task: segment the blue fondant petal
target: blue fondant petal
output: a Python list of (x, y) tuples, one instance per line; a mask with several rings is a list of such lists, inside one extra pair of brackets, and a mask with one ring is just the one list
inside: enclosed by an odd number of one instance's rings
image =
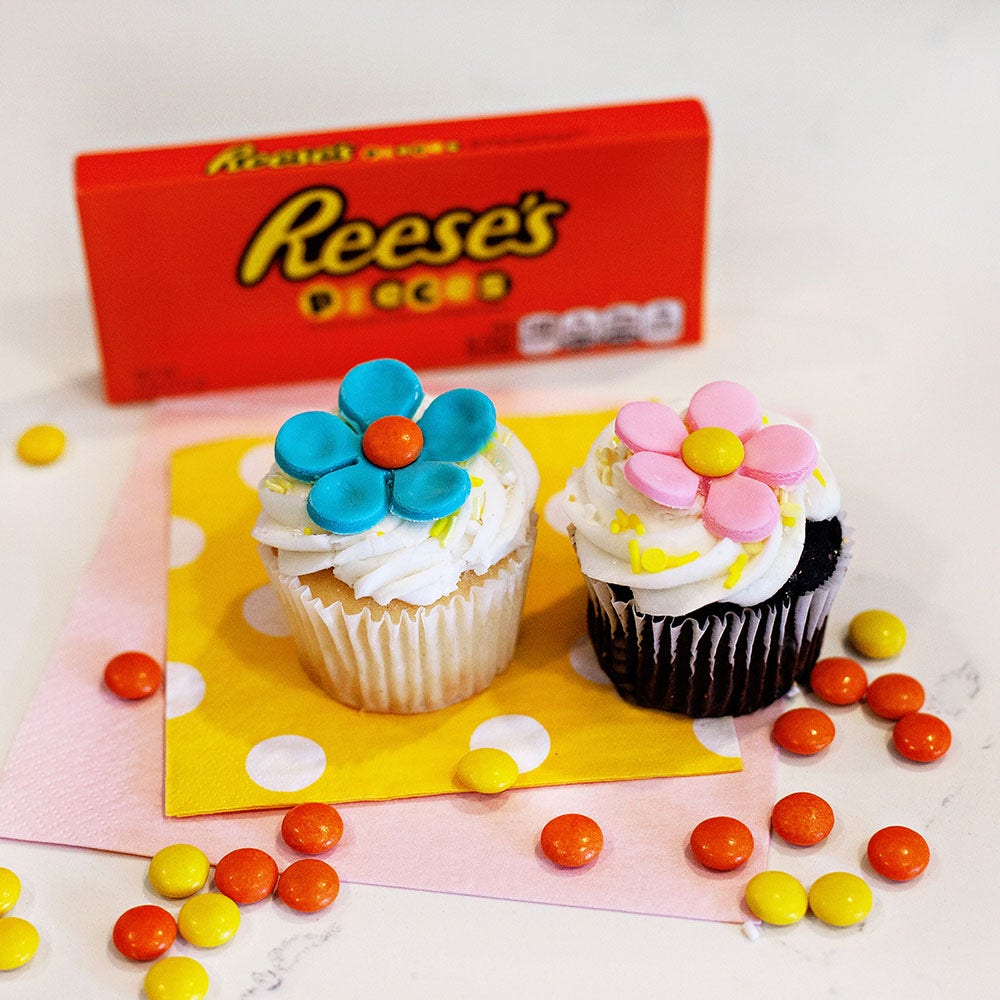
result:
[(351, 534), (367, 530), (379, 522), (388, 512), (388, 487), (385, 472), (362, 460), (356, 464), (336, 470), (324, 476), (313, 485), (307, 500), (307, 512), (314, 523), (327, 530), (339, 534)]
[(279, 429), (275, 442), (275, 460), (281, 469), (294, 478), (307, 482), (313, 482), (332, 471), (357, 461), (361, 453), (361, 437), (337, 416), (325, 411), (305, 411), (292, 416)]
[(419, 461), (395, 472), (392, 486), (390, 505), (392, 512), (405, 519), (417, 521), (433, 520), (450, 515), (464, 503), (471, 491), (471, 484), (468, 473), (463, 468), (446, 462)]
[(496, 410), (490, 399), (478, 390), (460, 388), (446, 392), (432, 400), (418, 422), (424, 437), (424, 445), (421, 460), (462, 462), (474, 455), (486, 445), (496, 426)]
[(350, 370), (343, 379), (339, 395), (339, 411), (362, 431), (377, 419), (389, 415), (413, 416), (423, 399), (423, 391), (418, 377), (407, 365), (395, 359), (383, 358), (359, 364)]

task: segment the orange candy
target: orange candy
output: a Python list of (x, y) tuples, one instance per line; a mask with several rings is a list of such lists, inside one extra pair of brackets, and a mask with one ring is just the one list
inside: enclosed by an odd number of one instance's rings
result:
[(745, 864), (753, 852), (754, 839), (750, 830), (744, 823), (732, 817), (718, 816), (704, 820), (695, 827), (690, 836), (690, 846), (695, 857), (704, 867), (718, 871), (731, 871)]
[(879, 874), (894, 881), (908, 881), (917, 877), (926, 869), (930, 859), (930, 851), (926, 840), (918, 832), (903, 826), (889, 826), (878, 831), (870, 839), (867, 846), (867, 855), (872, 868)]
[(328, 864), (320, 859), (308, 858), (293, 863), (280, 875), (277, 885), (277, 894), (286, 905), (297, 911), (310, 913), (319, 911), (333, 903), (339, 893), (340, 884), (337, 872)]
[(856, 660), (846, 657), (828, 657), (816, 663), (809, 677), (809, 683), (814, 693), (828, 703), (836, 705), (846, 705), (858, 702), (865, 694), (868, 684), (866, 673)]
[(584, 815), (571, 813), (555, 817), (546, 824), (541, 833), (540, 840), (541, 847), (546, 856), (557, 865), (574, 868), (584, 866), (595, 860), (603, 848), (603, 833), (599, 825), (592, 819)]
[(869, 708), (877, 715), (885, 719), (896, 720), (908, 714), (919, 711), (924, 704), (925, 694), (923, 687), (918, 680), (905, 674), (889, 673), (881, 676), (872, 681), (868, 688), (866, 698)]
[(897, 721), (893, 730), (893, 742), (900, 754), (912, 761), (920, 763), (927, 763), (938, 759), (946, 753), (950, 747), (952, 738), (950, 729), (945, 722), (936, 716), (926, 713), (915, 712), (904, 716)]
[(278, 870), (276, 862), (264, 851), (254, 848), (242, 848), (230, 852), (218, 861), (215, 871), (215, 886), (218, 891), (240, 905), (254, 903), (264, 899), (272, 894), (278, 878)]
[(828, 803), (821, 797), (809, 792), (798, 792), (787, 795), (777, 802), (773, 808), (771, 818), (772, 827), (775, 833), (787, 842), (796, 846), (812, 846), (825, 839), (831, 831), (835, 822), (834, 812)]
[(384, 469), (399, 469), (411, 464), (420, 456), (423, 446), (423, 435), (419, 426), (408, 418), (396, 415), (389, 415), (376, 420), (367, 428), (362, 439), (362, 447), (365, 457), (373, 464)]
[(125, 911), (115, 923), (111, 938), (117, 950), (126, 958), (138, 961), (149, 961), (159, 957), (172, 945), (177, 935), (177, 926), (174, 917), (165, 909), (156, 905), (140, 905)]
[(110, 691), (122, 699), (131, 700), (143, 699), (154, 693), (161, 685), (163, 673), (160, 664), (152, 657), (145, 653), (137, 651), (128, 651), (115, 656), (106, 665), (104, 673), (104, 683)]
[(282, 836), (288, 846), (303, 854), (320, 854), (333, 848), (339, 841), (343, 833), (343, 821), (337, 810), (329, 804), (317, 802), (310, 802), (294, 806), (284, 817), (281, 828)]
[(835, 734), (835, 727), (829, 716), (822, 710), (806, 707), (789, 710), (781, 715), (775, 720), (772, 730), (772, 737), (779, 746), (790, 752), (801, 755), (813, 755), (823, 750), (833, 741)]

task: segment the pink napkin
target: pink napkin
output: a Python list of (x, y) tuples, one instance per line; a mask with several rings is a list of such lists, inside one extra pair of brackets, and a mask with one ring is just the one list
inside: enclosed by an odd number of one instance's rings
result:
[[(180, 819), (163, 817), (163, 694), (134, 704), (120, 701), (103, 688), (100, 677), (108, 658), (126, 649), (142, 649), (162, 660), (165, 646), (168, 456), (177, 447), (236, 435), (270, 435), (288, 415), (306, 408), (329, 408), (336, 399), (335, 387), (323, 384), (165, 402), (156, 407), (97, 554), (83, 578), (40, 685), (12, 745), (0, 783), (0, 836), (147, 856), (174, 842), (200, 845), (213, 862), (236, 847), (255, 846), (272, 853), (282, 867), (298, 857), (280, 839), (281, 812), (267, 811)], [(770, 809), (775, 797), (777, 758), (768, 734), (777, 706), (736, 722), (745, 770), (734, 774), (513, 790), (494, 797), (460, 795), (344, 805), (345, 836), (328, 858), (344, 881), (654, 914), (738, 922), (746, 918), (741, 895), (747, 880), (766, 866)], [(687, 845), (690, 832), (701, 819), (720, 814), (737, 816), (750, 826), (758, 846), (747, 866), (735, 873), (709, 873), (694, 862)], [(538, 835), (548, 819), (565, 812), (584, 812), (602, 825), (606, 845), (598, 861), (584, 870), (560, 870), (546, 860), (538, 847)], [(511, 401), (497, 398), (498, 410), (512, 412)]]

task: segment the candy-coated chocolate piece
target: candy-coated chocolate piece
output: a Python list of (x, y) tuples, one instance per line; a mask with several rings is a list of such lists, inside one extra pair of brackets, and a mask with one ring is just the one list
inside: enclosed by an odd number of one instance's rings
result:
[(853, 617), (849, 625), (849, 640), (856, 650), (864, 656), (873, 659), (884, 659), (894, 657), (902, 650), (906, 640), (906, 630), (904, 624), (896, 615), (882, 609), (871, 609), (859, 613)]
[(518, 767), (514, 758), (504, 751), (494, 747), (481, 747), (468, 751), (459, 761), (456, 772), (456, 780), (466, 788), (485, 794), (496, 794), (508, 788), (515, 783), (519, 775)]
[(813, 755), (823, 750), (833, 741), (835, 734), (835, 727), (829, 716), (821, 710), (808, 707), (802, 707), (786, 711), (775, 720), (772, 730), (772, 737), (778, 745), (789, 752), (801, 755)]
[(419, 426), (409, 418), (390, 414), (375, 421), (366, 429), (362, 439), (362, 450), (369, 462), (383, 469), (399, 469), (412, 463), (420, 456), (423, 445), (423, 435)]
[(600, 826), (591, 818), (580, 814), (570, 813), (555, 817), (546, 824), (541, 833), (540, 842), (543, 853), (553, 862), (562, 867), (576, 868), (590, 864), (597, 858), (603, 847), (603, 833)]
[(897, 673), (890, 673), (878, 677), (870, 683), (866, 695), (866, 700), (869, 707), (875, 714), (885, 719), (896, 720), (921, 709), (925, 699), (924, 689), (919, 681), (908, 675)]
[(834, 812), (828, 803), (821, 797), (809, 792), (794, 792), (780, 799), (773, 807), (771, 817), (771, 824), (775, 833), (787, 842), (796, 846), (812, 846), (824, 840), (830, 834), (835, 822)]
[(808, 906), (808, 897), (805, 889), (799, 881), (791, 875), (781, 871), (773, 870), (761, 872), (750, 879), (745, 890), (745, 901), (752, 914), (766, 923), (779, 926), (794, 924), (804, 916)]
[(9, 915), (0, 918), (0, 971), (9, 971), (23, 966), (31, 960), (36, 952), (39, 944), (39, 934), (33, 924), (21, 918)]
[(197, 947), (206, 948), (215, 948), (228, 941), (236, 934), (241, 920), (239, 908), (235, 902), (227, 896), (216, 892), (207, 892), (195, 895), (188, 899), (181, 908), (177, 918), (178, 929), (187, 942)]
[(278, 878), (278, 868), (273, 858), (265, 852), (256, 848), (241, 848), (230, 852), (220, 859), (215, 869), (214, 882), (216, 889), (240, 905), (255, 903), (268, 897), (272, 894)]
[(690, 847), (697, 861), (707, 868), (718, 871), (730, 871), (740, 867), (750, 858), (754, 848), (754, 839), (749, 828), (739, 820), (728, 816), (717, 816), (702, 821), (695, 827), (690, 836)]
[(16, 448), (19, 458), (27, 464), (36, 465), (46, 465), (58, 459), (63, 452), (66, 444), (66, 435), (59, 427), (47, 424), (41, 424), (28, 429), (19, 438)]
[(836, 871), (825, 874), (815, 881), (809, 891), (808, 897), (809, 907), (817, 918), (830, 925), (840, 927), (851, 926), (865, 919), (871, 909), (873, 901), (871, 889), (863, 879), (856, 875), (846, 872)]
[(0, 868), (0, 916), (10, 911), (20, 897), (21, 885), (19, 877), (11, 870), (7, 868)]
[(148, 961), (159, 957), (173, 944), (177, 934), (177, 924), (172, 914), (160, 906), (148, 904), (134, 907), (121, 914), (113, 927), (112, 938), (115, 948), (126, 958), (137, 961)]
[(307, 858), (293, 863), (281, 873), (277, 886), (278, 897), (290, 908), (302, 912), (316, 912), (332, 904), (339, 892), (340, 885), (338, 873), (325, 862), (316, 858)]
[(199, 961), (187, 956), (170, 956), (160, 959), (151, 966), (145, 978), (144, 989), (149, 1000), (203, 1000), (209, 990), (209, 976)]
[(127, 651), (114, 656), (106, 665), (104, 672), (104, 683), (109, 690), (122, 699), (135, 700), (146, 698), (158, 689), (162, 681), (163, 672), (159, 663), (151, 656), (143, 652), (135, 651)]
[(164, 848), (157, 852), (150, 861), (149, 870), (149, 882), (153, 889), (162, 896), (168, 898), (182, 898), (192, 895), (203, 887), (207, 879), (210, 865), (207, 856), (197, 847), (187, 844), (176, 844)]
[(895, 724), (893, 730), (893, 742), (898, 752), (911, 761), (922, 763), (931, 762), (940, 758), (949, 750), (952, 740), (950, 728), (942, 719), (929, 713), (913, 712), (900, 718)]
[(856, 660), (846, 657), (831, 657), (822, 659), (815, 664), (809, 676), (809, 684), (813, 692), (819, 697), (830, 704), (841, 705), (853, 704), (861, 700), (864, 696), (868, 686), (867, 676), (864, 670)]
[(691, 471), (700, 476), (715, 478), (729, 475), (739, 468), (744, 458), (744, 446), (741, 440), (732, 432), (720, 427), (707, 427), (694, 431), (684, 440), (681, 450), (682, 459)]
[(872, 835), (867, 846), (867, 857), (873, 869), (879, 874), (888, 879), (899, 882), (912, 880), (921, 874), (926, 868), (930, 859), (929, 845), (924, 837), (916, 831), (904, 826), (895, 825), (883, 828)]
[(339, 841), (343, 833), (343, 821), (338, 811), (330, 804), (318, 802), (300, 803), (288, 811), (283, 820), (281, 828), (282, 836), (288, 846), (302, 854), (320, 854), (333, 848)]

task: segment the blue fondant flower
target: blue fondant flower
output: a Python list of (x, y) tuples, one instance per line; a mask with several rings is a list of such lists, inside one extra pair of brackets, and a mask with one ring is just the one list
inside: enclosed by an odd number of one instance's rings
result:
[(359, 364), (344, 376), (339, 395), (339, 416), (322, 410), (298, 413), (283, 424), (275, 441), (275, 459), (280, 468), (292, 477), (312, 484), (307, 501), (307, 513), (318, 526), (341, 535), (368, 530), (390, 512), (410, 521), (434, 520), (451, 514), (465, 502), (472, 488), (467, 470), (455, 463), (465, 462), (486, 445), (496, 426), (495, 407), (485, 395), (473, 389), (454, 389), (434, 398), (417, 421), (412, 419), (425, 397), (418, 377), (405, 363), (392, 359), (381, 359)]

